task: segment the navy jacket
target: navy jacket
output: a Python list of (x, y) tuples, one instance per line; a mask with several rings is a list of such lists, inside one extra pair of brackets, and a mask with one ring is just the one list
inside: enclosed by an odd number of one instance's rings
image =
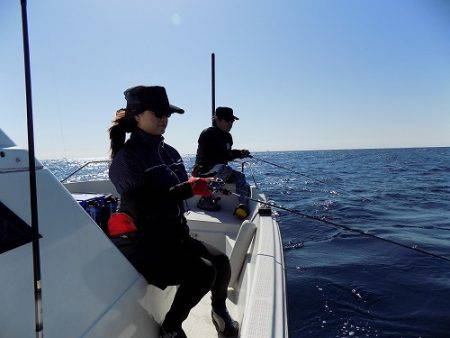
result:
[(184, 214), (184, 204), (183, 200), (192, 197), (192, 190), (190, 184), (186, 182), (188, 178), (181, 156), (174, 148), (164, 143), (164, 138), (160, 136), (153, 136), (139, 129), (132, 133), (130, 138), (118, 152), (112, 161), (109, 171), (109, 176), (121, 197), (120, 211), (128, 213), (134, 219), (141, 237), (156, 251), (167, 246), (178, 245), (182, 239), (190, 234)]
[(241, 150), (232, 150), (233, 140), (231, 134), (222, 130), (215, 126), (203, 130), (198, 140), (198, 146), (194, 170), (194, 176), (206, 173), (217, 164), (228, 164), (228, 162), (241, 156)]

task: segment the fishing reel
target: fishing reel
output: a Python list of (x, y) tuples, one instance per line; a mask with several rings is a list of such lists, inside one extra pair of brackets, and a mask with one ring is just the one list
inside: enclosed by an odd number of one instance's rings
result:
[(215, 168), (215, 173), (208, 185), (209, 185), (209, 187), (213, 193), (221, 193), (225, 195), (228, 195), (232, 193), (224, 187), (229, 178), (232, 174), (233, 170), (227, 165), (217, 165), (217, 166), (212, 169), (214, 170)]
[(223, 179), (214, 177), (211, 180), (208, 184), (208, 186), (212, 192), (213, 193), (222, 193), (226, 195), (230, 194), (229, 193), (229, 192), (225, 187), (226, 182)]

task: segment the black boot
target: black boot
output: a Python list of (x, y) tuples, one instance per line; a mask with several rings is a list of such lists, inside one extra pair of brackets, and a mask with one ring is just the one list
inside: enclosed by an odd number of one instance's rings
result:
[(167, 327), (164, 322), (161, 326), (160, 331), (160, 338), (187, 338), (187, 337), (181, 326), (177, 327), (172, 327), (174, 328), (168, 327)]
[(227, 309), (226, 308), (222, 309), (217, 309), (213, 308), (211, 314), (213, 323), (218, 333), (225, 337), (237, 337), (239, 330), (239, 326), (238, 322), (232, 319)]

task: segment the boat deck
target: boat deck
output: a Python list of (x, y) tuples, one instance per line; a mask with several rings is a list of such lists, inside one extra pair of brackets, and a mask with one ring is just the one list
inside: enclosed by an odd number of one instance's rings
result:
[[(189, 201), (189, 210), (186, 215), (192, 234), (199, 239), (211, 243), (228, 255), (229, 255), (234, 245), (234, 239), (240, 227), (242, 220), (237, 219), (233, 214), (234, 206), (238, 203), (232, 198), (228, 200), (221, 201), (222, 210), (214, 212), (206, 212), (197, 208), (195, 198)], [(189, 338), (204, 337), (221, 337), (217, 332), (211, 318), (211, 294), (209, 291), (202, 299), (191, 311), (187, 319), (183, 324), (183, 328)], [(227, 307), (233, 319), (238, 320), (238, 307), (229, 299), (227, 299)], [(215, 233), (221, 239), (220, 241), (215, 240)]]
[[(195, 200), (189, 200), (189, 211), (185, 214), (193, 236), (206, 241), (214, 245), (228, 255), (230, 254), (234, 241), (235, 236), (242, 222), (233, 215), (233, 203), (222, 201), (221, 205), (222, 209), (216, 212), (206, 212), (197, 208)], [(211, 318), (211, 294), (209, 291), (202, 299), (191, 311), (187, 319), (183, 324), (183, 328), (189, 338), (204, 337), (221, 337), (217, 332)], [(237, 306), (229, 299), (227, 299), (227, 307), (233, 319), (238, 320), (238, 311)], [(215, 240), (215, 233), (223, 240), (219, 241)], [(228, 240), (223, 241), (224, 238)]]
[[(183, 324), (183, 328), (188, 338), (209, 337), (223, 337), (218, 334), (212, 322), (211, 315), (211, 302), (210, 300), (211, 294), (209, 291), (202, 299), (191, 311), (187, 319)], [(227, 307), (233, 319), (237, 319), (237, 306), (231, 302), (228, 298), (227, 303)]]
[[(198, 197), (195, 196), (186, 201), (186, 217), (192, 237), (214, 246), (229, 257), (232, 268), (232, 281), (230, 285), (227, 303), (227, 307), (233, 319), (237, 321), (242, 329), (238, 336), (259, 338), (280, 337), (287, 337), (285, 290), (282, 250), (278, 227), (271, 215), (260, 215), (258, 211), (259, 205), (251, 200), (250, 205), (251, 213), (246, 221), (237, 218), (232, 214), (239, 201), (235, 196), (223, 196), (220, 202), (221, 210), (216, 212), (200, 210), (197, 206)], [(211, 293), (207, 293), (191, 311), (182, 326), (188, 338), (205, 337), (221, 337), (217, 332), (211, 318)], [(148, 285), (144, 297), (138, 300), (149, 316), (154, 319), (152, 328), (158, 333), (159, 325), (163, 320), (176, 292), (175, 286), (161, 290), (152, 285)], [(117, 194), (109, 181), (103, 182), (83, 182), (69, 183), (65, 185), (71, 193), (108, 193), (116, 196)], [(252, 186), (252, 197), (265, 200), (264, 196)]]

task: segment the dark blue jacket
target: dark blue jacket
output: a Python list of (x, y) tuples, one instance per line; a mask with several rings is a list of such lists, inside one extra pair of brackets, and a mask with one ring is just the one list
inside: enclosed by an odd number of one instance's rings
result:
[(174, 148), (164, 143), (164, 138), (160, 136), (153, 136), (139, 129), (132, 133), (130, 138), (118, 152), (112, 161), (109, 171), (109, 176), (121, 197), (120, 211), (128, 213), (134, 219), (140, 234), (156, 251), (166, 246), (177, 245), (179, 241), (189, 235), (189, 231), (184, 214), (184, 200), (192, 196), (191, 186), (186, 182), (188, 178), (181, 156)]
[(206, 173), (217, 164), (228, 164), (228, 162), (240, 157), (241, 155), (241, 151), (232, 149), (233, 141), (232, 137), (230, 133), (222, 130), (216, 126), (213, 126), (203, 130), (198, 139), (198, 146), (195, 163), (193, 174), (195, 176), (201, 175)]

